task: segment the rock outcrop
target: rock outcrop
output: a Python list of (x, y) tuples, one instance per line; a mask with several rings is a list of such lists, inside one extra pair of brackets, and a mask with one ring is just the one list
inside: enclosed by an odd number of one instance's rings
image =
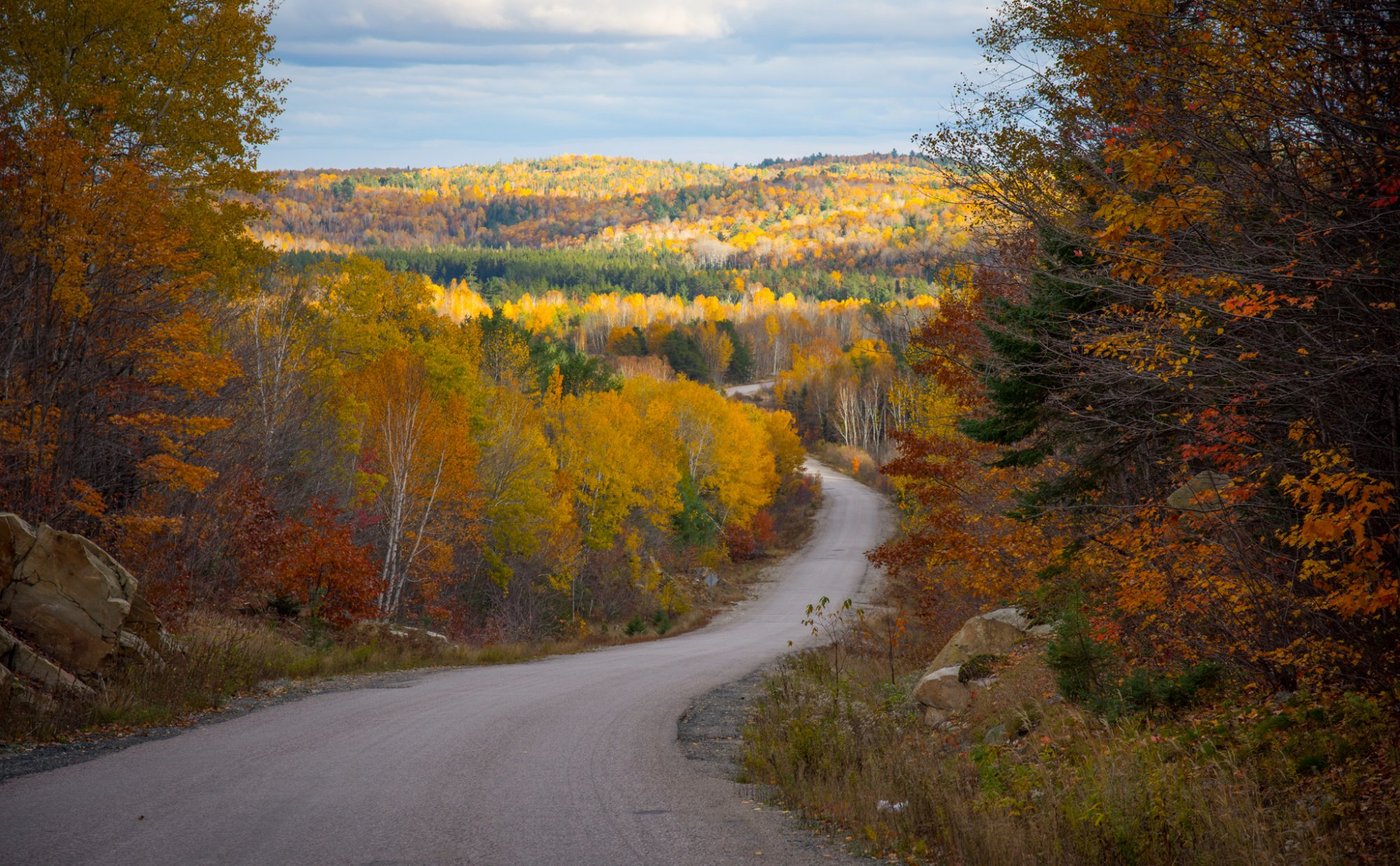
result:
[(1047, 626), (1032, 627), (1030, 620), (1018, 609), (1009, 607), (996, 610), (970, 618), (942, 649), (929, 666), (935, 669), (961, 664), (976, 655), (1001, 655), (1029, 637), (1048, 637), (1052, 630)]
[(15, 679), (45, 691), (81, 691), (110, 668), (115, 657), (125, 652), (155, 662), (173, 647), (152, 608), (140, 594), (137, 580), (102, 549), (82, 536), (40, 525), (37, 530), (14, 514), (0, 514), (0, 633), (0, 680)]
[(1053, 628), (1045, 625), (1033, 626), (1030, 619), (1017, 608), (1004, 608), (970, 618), (937, 654), (926, 673), (914, 688), (912, 696), (921, 708), (925, 722), (932, 726), (944, 725), (954, 715), (967, 707), (971, 699), (971, 691), (961, 675), (963, 663), (980, 656), (1001, 656), (1027, 640), (1052, 636)]

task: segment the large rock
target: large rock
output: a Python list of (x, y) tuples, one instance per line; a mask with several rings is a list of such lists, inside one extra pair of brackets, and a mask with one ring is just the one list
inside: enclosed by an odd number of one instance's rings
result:
[(954, 714), (961, 711), (967, 707), (971, 698), (971, 691), (959, 679), (960, 665), (954, 665), (930, 671), (922, 678), (913, 690), (913, 697), (923, 710), (924, 721), (931, 725), (941, 724)]
[(36, 530), (14, 515), (0, 515), (0, 557), (10, 554), (1, 567), (0, 612), (29, 642), (64, 668), (81, 676), (96, 675), (120, 645), (121, 633), (135, 606), (139, 613), (135, 634), (159, 628), (159, 623), (137, 595), (138, 584), (128, 571), (86, 538), (42, 525)]
[(970, 618), (937, 655), (929, 667), (934, 670), (960, 664), (977, 655), (1003, 655), (1029, 637), (1030, 622), (1017, 608), (1004, 608)]
[(971, 697), (971, 691), (958, 679), (964, 663), (977, 656), (1002, 656), (1027, 639), (1050, 637), (1054, 630), (1050, 625), (1032, 626), (1029, 618), (1017, 608), (1008, 607), (971, 617), (940, 651), (931, 664), (929, 670), (914, 688), (912, 696), (922, 709), (925, 723), (935, 726), (942, 725), (967, 707)]
[(168, 657), (173, 654), (182, 653), (183, 649), (164, 629), (162, 623), (144, 596), (138, 593), (132, 600), (131, 612), (123, 624), (124, 633), (133, 635), (161, 656)]
[(1198, 513), (1209, 513), (1226, 509), (1229, 504), (1224, 495), (1234, 487), (1233, 480), (1230, 476), (1209, 470), (1198, 473), (1179, 488), (1171, 493), (1166, 500), (1168, 507), (1179, 510)]

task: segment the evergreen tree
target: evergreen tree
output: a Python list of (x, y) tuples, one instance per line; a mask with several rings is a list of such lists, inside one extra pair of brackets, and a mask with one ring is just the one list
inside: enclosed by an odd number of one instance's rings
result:
[(725, 373), (725, 381), (736, 384), (746, 383), (752, 380), (755, 368), (755, 361), (749, 341), (741, 336), (731, 321), (724, 320), (717, 323), (717, 327), (730, 338), (733, 348), (733, 353)]

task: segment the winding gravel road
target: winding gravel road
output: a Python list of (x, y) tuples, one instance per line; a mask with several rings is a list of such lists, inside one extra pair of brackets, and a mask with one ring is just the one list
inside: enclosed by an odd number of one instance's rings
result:
[(805, 606), (824, 595), (836, 600), (855, 595), (868, 569), (863, 553), (887, 534), (893, 520), (880, 496), (844, 477), (820, 468), (827, 495), (811, 543), (777, 567), (759, 595), (703, 630), (665, 640), (521, 664), (433, 673), (399, 686), (318, 695), (0, 785), (0, 864), (99, 864), (457, 864), (559, 866), (806, 864), (845, 859), (844, 854), (812, 838), (793, 822), (744, 800), (739, 785), (704, 773), (677, 748), (677, 720), (695, 697), (744, 675), (810, 637), (800, 622)]

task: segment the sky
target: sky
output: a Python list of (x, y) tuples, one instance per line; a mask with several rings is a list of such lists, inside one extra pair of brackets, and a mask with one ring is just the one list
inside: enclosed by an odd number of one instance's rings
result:
[(974, 33), (990, 16), (989, 0), (460, 0), (282, 0), (272, 20), (278, 63), (270, 73), (288, 80), (279, 138), (263, 147), (259, 162), (264, 169), (451, 166), (573, 153), (733, 164), (822, 153), (845, 154), (912, 149), (912, 137), (946, 118), (956, 83), (982, 66)]

